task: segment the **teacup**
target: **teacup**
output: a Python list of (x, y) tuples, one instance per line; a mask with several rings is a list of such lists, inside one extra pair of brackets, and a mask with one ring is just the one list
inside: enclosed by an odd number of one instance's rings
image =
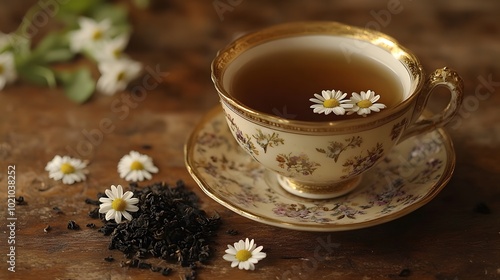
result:
[[(448, 123), (460, 107), (463, 97), (463, 82), (457, 73), (447, 68), (438, 69), (426, 78), (422, 67), (418, 59), (394, 39), (379, 32), (333, 22), (297, 22), (279, 25), (248, 34), (235, 40), (218, 53), (212, 64), (212, 78), (219, 95), (228, 125), (234, 138), (245, 151), (268, 170), (274, 172), (281, 187), (293, 194), (304, 198), (321, 199), (337, 197), (352, 191), (360, 182), (363, 174), (383, 159), (396, 144), (409, 137), (428, 132)], [(369, 57), (391, 70), (402, 85), (402, 101), (394, 106), (364, 117), (335, 121), (308, 121), (292, 119), (285, 116), (257, 110), (235, 97), (232, 91), (232, 83), (239, 69), (257, 57), (282, 48), (289, 48), (294, 46), (306, 47), (309, 51), (322, 50), (329, 50), (342, 53), (347, 60), (354, 54)], [(422, 115), (428, 99), (435, 86), (443, 86), (450, 91), (450, 99), (446, 108), (441, 112), (428, 117)]]

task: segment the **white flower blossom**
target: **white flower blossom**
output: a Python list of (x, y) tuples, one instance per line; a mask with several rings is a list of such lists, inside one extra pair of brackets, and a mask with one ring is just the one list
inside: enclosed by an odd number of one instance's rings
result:
[(131, 151), (130, 153), (126, 155), (121, 158), (118, 164), (118, 171), (121, 177), (128, 181), (142, 181), (145, 179), (150, 180), (152, 177), (151, 173), (157, 173), (158, 169), (153, 163), (151, 157), (139, 153), (135, 151)]
[(68, 156), (62, 156), (56, 155), (51, 161), (46, 164), (45, 170), (49, 172), (49, 177), (55, 180), (61, 180), (65, 184), (72, 184), (75, 182), (85, 181), (87, 172), (85, 169), (88, 163), (79, 159), (72, 158)]
[(353, 92), (349, 102), (354, 106), (347, 113), (348, 115), (352, 114), (356, 112), (358, 115), (362, 115), (365, 117), (372, 112), (378, 112), (383, 109), (387, 106), (381, 103), (375, 103), (380, 99), (380, 95), (376, 95), (374, 91), (368, 90), (367, 92), (361, 91), (360, 94)]
[(129, 39), (129, 35), (123, 35), (110, 39), (104, 40), (98, 44), (99, 51), (94, 52), (94, 56), (97, 61), (117, 60), (123, 57), (123, 53), (128, 43)]
[(313, 110), (314, 113), (323, 114), (327, 115), (333, 112), (334, 114), (339, 115), (344, 115), (347, 109), (353, 108), (353, 105), (349, 103), (348, 104), (349, 100), (344, 100), (347, 94), (340, 91), (331, 90), (323, 90), (321, 95), (317, 94), (314, 94), (315, 98), (308, 99), (312, 102), (317, 103), (310, 106)]
[(118, 223), (122, 223), (122, 216), (128, 220), (132, 220), (132, 215), (128, 212), (135, 212), (140, 209), (135, 205), (139, 202), (139, 198), (133, 198), (133, 192), (129, 191), (123, 193), (123, 189), (121, 185), (115, 186), (111, 184), (111, 189), (106, 189), (105, 193), (108, 197), (102, 197), (98, 200), (101, 202), (99, 210), (99, 213), (105, 213), (105, 219), (108, 220), (114, 219)]
[(234, 246), (230, 245), (226, 245), (229, 247), (225, 251), (226, 254), (223, 257), (224, 260), (231, 262), (231, 267), (236, 267), (237, 265), (239, 269), (254, 270), (255, 266), (258, 262), (266, 257), (266, 253), (262, 252), (263, 246), (256, 247), (254, 240), (250, 240), (246, 237), (245, 241), (241, 240), (238, 242), (234, 243)]
[(80, 17), (78, 21), (79, 23), (80, 29), (74, 31), (69, 34), (70, 46), (71, 51), (75, 53), (81, 52), (82, 50), (86, 50), (91, 52), (94, 51), (97, 42), (100, 42), (110, 37), (111, 27), (111, 20), (107, 19), (98, 22), (93, 19), (85, 17)]
[(96, 86), (99, 91), (104, 94), (108, 95), (112, 95), (119, 91), (125, 90), (129, 82), (139, 76), (142, 70), (142, 66), (141, 63), (126, 58), (122, 58), (117, 60), (111, 60), (103, 61), (98, 64), (98, 68), (101, 74)]

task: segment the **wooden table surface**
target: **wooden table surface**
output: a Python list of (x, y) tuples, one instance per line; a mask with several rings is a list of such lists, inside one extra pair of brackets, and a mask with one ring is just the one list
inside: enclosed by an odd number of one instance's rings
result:
[[(500, 2), (496, 0), (468, 1), (395, 0), (381, 1), (287, 1), (241, 0), (177, 1), (157, 1), (153, 10), (130, 9), (130, 17), (134, 30), (127, 53), (148, 67), (162, 72), (158, 86), (148, 92), (144, 100), (128, 104), (123, 101), (131, 93), (125, 92), (110, 96), (96, 94), (85, 104), (79, 105), (66, 99), (60, 89), (50, 89), (19, 83), (7, 87), (0, 94), (0, 256), (0, 279), (164, 279), (159, 273), (119, 266), (123, 253), (108, 250), (109, 238), (84, 225), (93, 222), (100, 226), (100, 221), (89, 218), (87, 214), (94, 207), (83, 202), (114, 184), (129, 185), (116, 173), (116, 165), (121, 156), (133, 150), (151, 155), (160, 170), (148, 183), (162, 181), (172, 184), (181, 179), (200, 196), (203, 209), (210, 213), (217, 210), (223, 222), (213, 245), (214, 258), (198, 270), (198, 279), (454, 279), (500, 279), (500, 191), (498, 177), (500, 170), (500, 95)], [(419, 57), (427, 72), (446, 65), (458, 71), (464, 79), (466, 97), (460, 113), (447, 129), (454, 142), (457, 160), (455, 172), (448, 185), (428, 204), (414, 212), (397, 220), (369, 228), (344, 232), (316, 233), (283, 229), (254, 222), (228, 210), (205, 195), (190, 176), (184, 164), (183, 146), (190, 133), (202, 116), (219, 102), (210, 79), (210, 63), (216, 52), (239, 34), (274, 24), (297, 20), (332, 20), (363, 27), (370, 26), (396, 38)], [(58, 153), (90, 160), (88, 180), (69, 186), (49, 178), (43, 167)], [(246, 237), (255, 238), (269, 256), (259, 263), (255, 272), (238, 270), (222, 259), (226, 245)], [(16, 195), (24, 197), (28, 204), (16, 206), (16, 273), (8, 272), (7, 256), (7, 165), (16, 165)], [(1, 1), (0, 6), (0, 30), (10, 32), (20, 23), (28, 7), (37, 1)], [(110, 119), (114, 127), (86, 151), (84, 131), (95, 131), (104, 117)], [(320, 260), (313, 259), (321, 240), (339, 245)], [(67, 230), (68, 220), (74, 220), (83, 228), (78, 231)], [(432, 106), (437, 107), (446, 98), (438, 95)], [(225, 232), (233, 228), (240, 233), (234, 237)], [(388, 12), (391, 5), (399, 6), (398, 13)], [(109, 255), (115, 258), (114, 262), (103, 261)], [(166, 279), (179, 279), (179, 274), (175, 273)], [(52, 230), (44, 234), (45, 225), (50, 225)], [(63, 213), (55, 212), (52, 207), (59, 207)], [(227, 10), (216, 10), (224, 5)]]

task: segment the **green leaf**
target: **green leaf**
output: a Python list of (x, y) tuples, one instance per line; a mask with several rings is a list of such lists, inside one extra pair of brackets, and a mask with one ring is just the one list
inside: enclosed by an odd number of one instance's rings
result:
[(60, 13), (64, 14), (66, 13), (83, 14), (87, 13), (87, 12), (103, 2), (103, 0), (68, 0), (67, 2), (62, 5), (60, 5)]
[(72, 59), (74, 57), (74, 53), (68, 49), (62, 48), (60, 49), (50, 50), (49, 52), (45, 53), (45, 54), (42, 59), (42, 62), (47, 63), (51, 63), (68, 61)]
[(86, 101), (90, 98), (93, 93), (95, 89), (95, 82), (92, 77), (89, 69), (84, 68), (74, 71), (61, 71), (57, 73), (58, 77), (61, 82), (65, 92), (65, 95), (70, 99), (78, 103), (82, 103)]
[(33, 64), (25, 64), (18, 67), (17, 71), (21, 78), (29, 82), (38, 85), (43, 86), (56, 87), (56, 79), (55, 74), (53, 70), (47, 67), (41, 65)]
[(74, 54), (69, 50), (69, 43), (67, 37), (65, 33), (50, 33), (43, 38), (33, 51), (32, 54), (31, 60), (39, 63), (46, 64), (50, 63), (67, 61), (73, 58)]

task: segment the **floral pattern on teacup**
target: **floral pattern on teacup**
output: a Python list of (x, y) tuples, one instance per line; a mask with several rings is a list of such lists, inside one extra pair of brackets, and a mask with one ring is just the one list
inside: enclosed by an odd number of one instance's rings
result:
[(256, 128), (257, 132), (251, 136), (256, 140), (256, 142), (263, 150), (266, 154), (268, 147), (273, 147), (281, 145), (285, 144), (284, 143), (284, 139), (280, 137), (278, 133), (274, 132), (271, 134), (266, 134), (261, 131), (261, 129), (257, 129)]
[(358, 175), (362, 173), (373, 166), (383, 155), (384, 150), (381, 143), (377, 143), (376, 146), (366, 150), (366, 155), (363, 150), (363, 154), (357, 155), (347, 159), (342, 166), (344, 167), (343, 171), (347, 174), (340, 177), (343, 179), (351, 178)]
[(276, 158), (279, 167), (292, 172), (292, 174), (290, 177), (294, 178), (294, 174), (300, 174), (305, 176), (312, 175), (315, 170), (320, 166), (320, 164), (310, 160), (306, 154), (302, 154), (294, 155), (291, 153), (287, 154), (278, 154)]
[(408, 123), (407, 119), (405, 117), (404, 119), (394, 125), (391, 131), (391, 140), (393, 140), (393, 141), (399, 138), (402, 133), (404, 128), (405, 128)]
[(259, 151), (256, 148), (253, 142), (251, 137), (247, 134), (244, 134), (239, 128), (236, 124), (233, 117), (230, 116), (232, 115), (227, 114), (226, 117), (229, 122), (230, 129), (235, 133), (235, 137), (236, 139), (245, 150), (247, 150), (250, 155), (255, 158), (256, 155), (259, 155)]
[[(360, 186), (352, 192), (342, 197), (322, 200), (312, 200), (294, 196), (281, 189), (273, 177), (259, 163), (254, 160), (237, 144), (224, 123), (224, 116), (219, 114), (208, 120), (196, 134), (191, 157), (192, 167), (206, 190), (225, 204), (252, 218), (279, 226), (307, 230), (309, 226), (333, 229), (338, 226), (354, 225), (375, 220), (386, 221), (388, 217), (410, 207), (416, 209), (428, 200), (428, 196), (442, 188), (443, 176), (450, 176), (448, 155), (452, 150), (448, 139), (444, 139), (441, 132), (437, 131), (405, 140), (397, 146), (374, 168), (363, 175), (363, 180)], [(367, 163), (372, 162), (378, 157), (380, 148), (378, 145), (360, 157), (373, 159), (360, 161)], [(351, 172), (358, 169), (349, 166)]]
[(317, 152), (324, 153), (328, 158), (333, 158), (336, 163), (341, 153), (345, 151), (349, 148), (353, 148), (360, 147), (363, 142), (363, 141), (362, 137), (358, 136), (353, 136), (344, 140), (347, 143), (343, 143), (335, 141), (331, 141), (326, 149), (324, 148), (316, 148)]

